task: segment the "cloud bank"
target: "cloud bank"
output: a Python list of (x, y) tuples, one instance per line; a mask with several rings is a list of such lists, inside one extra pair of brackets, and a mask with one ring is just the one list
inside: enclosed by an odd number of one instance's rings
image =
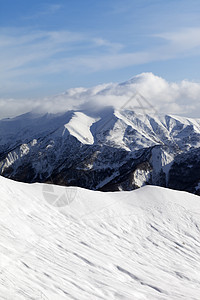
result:
[[(151, 113), (156, 111), (159, 113), (183, 115), (181, 116), (200, 118), (200, 83), (192, 82), (185, 80), (178, 83), (172, 82), (168, 82), (163, 78), (156, 76), (151, 73), (142, 73), (123, 83), (112, 83), (104, 84), (90, 88), (77, 88), (69, 89), (64, 93), (50, 97), (39, 99), (0, 99), (0, 118), (11, 117), (33, 110), (52, 113), (63, 112), (70, 109), (78, 110), (79, 109), (88, 109), (93, 110), (108, 106), (112, 106), (117, 109), (123, 108), (129, 108), (135, 110), (141, 109), (143, 107), (142, 111), (146, 113)], [(133, 96), (138, 94), (142, 95), (138, 98)]]

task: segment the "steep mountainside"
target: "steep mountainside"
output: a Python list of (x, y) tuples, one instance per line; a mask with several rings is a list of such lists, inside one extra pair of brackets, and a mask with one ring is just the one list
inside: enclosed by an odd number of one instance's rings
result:
[(108, 107), (98, 112), (84, 111), (70, 111), (60, 114), (38, 114), (30, 113), (11, 119), (0, 120), (0, 173), (6, 177), (25, 182), (50, 182), (63, 185), (74, 185), (91, 189), (112, 190), (131, 190), (146, 184), (152, 184), (186, 190), (195, 193), (199, 192), (200, 171), (199, 173), (200, 120), (183, 118), (175, 116), (155, 116), (136, 113), (130, 110), (122, 110), (118, 111)]

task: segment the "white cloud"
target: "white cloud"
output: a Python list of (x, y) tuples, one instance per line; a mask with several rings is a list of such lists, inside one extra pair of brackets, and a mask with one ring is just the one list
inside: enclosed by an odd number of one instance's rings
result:
[(58, 12), (62, 7), (62, 5), (58, 4), (50, 4), (46, 5), (43, 9), (32, 15), (30, 15), (22, 18), (27, 20), (36, 19), (46, 15), (49, 16), (47, 15), (52, 15)]
[[(153, 36), (165, 40), (165, 45), (161, 46), (157, 46), (151, 49), (145, 49), (138, 51), (127, 52), (122, 44), (111, 42), (100, 37), (91, 37), (80, 33), (65, 31), (33, 31), (29, 30), (28, 32), (24, 29), (17, 30), (11, 29), (0, 29), (1, 59), (0, 58), (1, 71), (5, 72), (8, 69), (23, 68), (25, 73), (29, 73), (33, 71), (27, 64), (38, 62), (38, 71), (42, 70), (43, 65), (47, 66), (46, 71), (49, 72), (52, 64), (56, 65), (57, 72), (59, 72), (58, 66), (60, 66), (60, 71), (80, 68), (85, 68), (89, 71), (95, 71), (120, 68), (128, 66), (146, 63), (154, 61), (165, 60), (183, 55), (190, 55), (193, 50), (200, 54), (200, 28), (188, 28), (176, 32), (156, 34)], [(53, 58), (58, 52), (60, 57)], [(73, 54), (71, 50), (76, 50)], [(96, 51), (91, 51), (92, 48)], [(42, 65), (41, 60), (44, 60)], [(52, 59), (48, 61), (49, 57)]]
[[(2, 28), (0, 31), (0, 42), (1, 46), (0, 53), (0, 67), (1, 71), (0, 80), (2, 84), (5, 84), (13, 79), (19, 79), (20, 76), (31, 76), (37, 78), (41, 75), (47, 75), (57, 73), (77, 70), (77, 68), (90, 70), (90, 71), (95, 69), (93, 58), (92, 57), (94, 56), (82, 55), (80, 53), (89, 52), (99, 50), (104, 56), (106, 52), (110, 55), (117, 52), (124, 47), (118, 43), (111, 43), (111, 42), (101, 38), (96, 38), (75, 32), (65, 31), (40, 31), (28, 31), (25, 29), (14, 29)], [(96, 69), (101, 69), (98, 65)], [(21, 84), (23, 87), (23, 77)], [(75, 54), (78, 50), (79, 54)], [(99, 62), (101, 64), (101, 58)]]
[(185, 50), (189, 48), (193, 48), (199, 46), (200, 46), (200, 28), (198, 27), (194, 27), (189, 28), (184, 28), (178, 31), (172, 32), (168, 32), (155, 35), (156, 36), (164, 39), (175, 45), (179, 45), (180, 48), (181, 46), (181, 50)]
[(179, 83), (169, 82), (160, 77), (156, 76), (151, 73), (144, 73), (139, 75), (138, 75), (126, 82), (119, 84), (113, 83), (100, 85), (92, 88), (81, 88), (71, 89), (64, 93), (56, 96), (48, 97), (41, 99), (35, 99), (31, 100), (25, 99), (20, 100), (12, 99), (0, 99), (0, 117), (9, 117), (35, 109), (41, 111), (56, 112), (65, 111), (69, 109), (93, 109), (98, 108), (101, 106), (113, 106), (119, 109), (126, 103), (126, 107), (134, 110), (138, 104), (137, 100), (135, 98), (130, 101), (128, 101), (132, 96), (138, 93), (142, 94), (147, 99), (148, 103), (140, 99), (140, 100), (146, 108), (146, 113), (152, 113), (151, 105), (160, 113), (176, 114), (191, 117), (196, 117), (200, 118), (200, 83), (197, 83), (184, 80)]
[(164, 40), (166, 44), (158, 49), (160, 53), (163, 53), (163, 57), (165, 55), (172, 58), (178, 58), (186, 56), (199, 55), (200, 55), (200, 27), (195, 27), (193, 28), (183, 28), (178, 31), (170, 32), (163, 33), (154, 35), (156, 37), (160, 38)]
[[(23, 29), (0, 28), (0, 42), (1, 46), (0, 53), (0, 67), (1, 71), (0, 78), (0, 84), (1, 94), (5, 95), (9, 94), (9, 89), (12, 90), (12, 94), (16, 93), (19, 94), (25, 90), (36, 88), (41, 86), (43, 79), (48, 80), (48, 76), (58, 74), (66, 75), (75, 74), (82, 74), (85, 76), (89, 73), (126, 68), (126, 67), (158, 61), (167, 60), (178, 57), (179, 58), (200, 53), (200, 28), (187, 28), (172, 32), (158, 34), (151, 38), (158, 38), (163, 41), (162, 45), (151, 47), (151, 49), (142, 49), (138, 51), (128, 51), (122, 44), (109, 41), (100, 37), (95, 37), (80, 33), (61, 30), (57, 31), (51, 31)], [(195, 94), (195, 86), (191, 89)], [(176, 88), (172, 86), (175, 95)], [(188, 89), (182, 86), (181, 90)], [(187, 85), (187, 81), (181, 85)], [(166, 97), (171, 97), (167, 93)]]
[(50, 5), (49, 5), (47, 9), (45, 9), (47, 10), (42, 13), (44, 14), (53, 14), (62, 8), (62, 5), (58, 4), (52, 4)]
[[(20, 32), (13, 30), (6, 35), (4, 32), (0, 32), (0, 44), (4, 46), (1, 47), (0, 54), (1, 54), (0, 63), (1, 72), (5, 76), (7, 72), (20, 68), (19, 73), (20, 73), (23, 67), (25, 73), (27, 66), (27, 64), (31, 63), (40, 62), (40, 66), (38, 67), (38, 71), (42, 64), (42, 59), (47, 59), (57, 54), (67, 50), (75, 43), (79, 42), (85, 38), (79, 34), (63, 31), (55, 32), (57, 31), (35, 31), (28, 34), (22, 30)], [(16, 74), (17, 77), (17, 71)]]

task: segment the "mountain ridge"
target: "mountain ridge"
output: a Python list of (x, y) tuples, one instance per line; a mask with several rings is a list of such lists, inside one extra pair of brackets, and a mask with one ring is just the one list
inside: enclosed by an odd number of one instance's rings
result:
[[(0, 121), (0, 174), (6, 177), (25, 182), (48, 182), (65, 185), (75, 185), (92, 189), (115, 190), (123, 189), (131, 190), (146, 184), (152, 184), (164, 186), (172, 186), (171, 177), (175, 177), (175, 167), (177, 158), (182, 152), (182, 161), (187, 157), (184, 153), (193, 153), (198, 166), (198, 160), (193, 150), (199, 151), (200, 145), (200, 119), (195, 119), (166, 115), (157, 116), (138, 113), (128, 109), (118, 110), (108, 107), (99, 111), (68, 111), (64, 113), (52, 114), (43, 114), (29, 113), (12, 119)], [(199, 194), (199, 189), (195, 190), (200, 179), (197, 171), (191, 187), (185, 186), (181, 188)], [(192, 168), (190, 163), (190, 169), (195, 168), (194, 162)], [(172, 187), (176, 188), (176, 180)]]

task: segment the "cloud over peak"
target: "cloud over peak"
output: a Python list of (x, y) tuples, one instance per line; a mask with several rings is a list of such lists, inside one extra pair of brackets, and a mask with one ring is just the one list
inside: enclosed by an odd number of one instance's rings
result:
[[(146, 113), (151, 112), (152, 108), (160, 113), (176, 114), (191, 117), (195, 117), (200, 118), (200, 83), (185, 80), (178, 83), (176, 82), (169, 82), (162, 78), (150, 73), (142, 73), (123, 83), (109, 83), (100, 85), (90, 88), (77, 88), (69, 89), (64, 93), (50, 97), (30, 100), (26, 99), (19, 100), (15, 99), (0, 99), (0, 118), (13, 116), (36, 109), (41, 111), (55, 113), (65, 111), (71, 109), (89, 109), (97, 107), (112, 106), (117, 109), (124, 107), (136, 110), (141, 105)], [(135, 96), (140, 94), (141, 96), (139, 101)]]

